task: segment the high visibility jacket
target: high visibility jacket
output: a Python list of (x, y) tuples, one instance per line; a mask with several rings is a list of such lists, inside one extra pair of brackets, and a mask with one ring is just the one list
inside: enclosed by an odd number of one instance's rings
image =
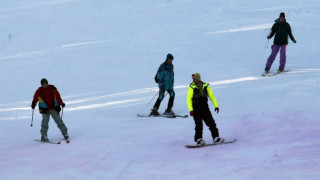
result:
[(205, 109), (209, 108), (208, 103), (208, 96), (215, 108), (219, 108), (218, 103), (213, 93), (213, 92), (208, 83), (206, 83), (202, 82), (202, 86), (198, 87), (196, 86), (194, 82), (192, 82), (189, 87), (186, 100), (189, 111), (191, 111)]

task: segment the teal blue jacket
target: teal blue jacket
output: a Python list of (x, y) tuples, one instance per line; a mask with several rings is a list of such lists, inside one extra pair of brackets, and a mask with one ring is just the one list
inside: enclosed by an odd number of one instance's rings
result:
[(174, 68), (173, 64), (169, 64), (166, 60), (165, 62), (161, 64), (157, 72), (158, 86), (160, 89), (165, 90), (173, 90), (174, 84)]

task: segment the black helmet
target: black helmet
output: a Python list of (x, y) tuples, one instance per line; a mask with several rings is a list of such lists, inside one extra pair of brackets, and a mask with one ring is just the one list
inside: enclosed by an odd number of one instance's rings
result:
[(41, 79), (41, 83), (40, 81), (41, 85), (45, 83), (48, 84), (48, 80), (45, 78)]
[(167, 55), (166, 60), (170, 59), (174, 59), (173, 55), (170, 53), (168, 54)]

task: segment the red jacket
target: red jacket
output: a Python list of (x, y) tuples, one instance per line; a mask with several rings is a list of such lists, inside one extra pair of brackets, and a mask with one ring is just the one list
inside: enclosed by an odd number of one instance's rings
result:
[(52, 109), (56, 109), (59, 111), (61, 111), (57, 109), (60, 109), (60, 105), (64, 104), (63, 103), (63, 99), (62, 101), (59, 91), (56, 88), (56, 87), (52, 85), (48, 85), (48, 87), (47, 88), (39, 87), (35, 93), (34, 96), (32, 103), (36, 103), (35, 104), (39, 101), (39, 105), (40, 113), (45, 113), (49, 110)]

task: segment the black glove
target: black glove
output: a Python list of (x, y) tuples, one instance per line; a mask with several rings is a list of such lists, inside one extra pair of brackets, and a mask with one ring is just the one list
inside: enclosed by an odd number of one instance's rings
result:
[(271, 39), (271, 36), (267, 36), (267, 39)]
[(157, 73), (154, 78), (155, 82), (158, 83), (159, 83), (159, 81), (157, 77)]
[(297, 43), (295, 39), (291, 41), (293, 41), (293, 43)]
[(32, 102), (31, 108), (34, 109), (35, 109), (36, 105), (36, 103)]
[(61, 105), (63, 109), (65, 107), (65, 103), (63, 103)]
[(219, 107), (215, 108), (215, 110), (218, 114), (219, 112), (219, 108), (217, 108)]

